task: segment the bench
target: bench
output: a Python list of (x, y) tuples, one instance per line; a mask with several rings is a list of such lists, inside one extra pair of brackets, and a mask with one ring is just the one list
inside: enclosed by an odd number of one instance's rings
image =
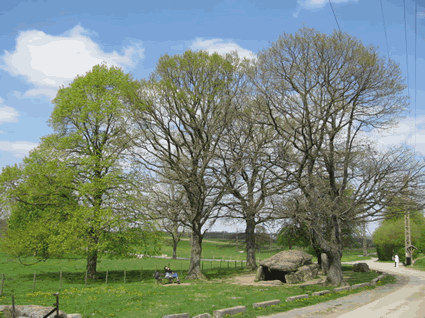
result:
[(162, 283), (160, 284), (164, 284), (164, 280), (168, 279), (169, 284), (170, 283), (173, 283), (173, 279), (176, 279), (172, 277), (166, 278), (165, 277), (165, 273), (161, 273), (157, 271), (156, 271), (153, 275), (155, 279), (157, 284), (160, 282)]

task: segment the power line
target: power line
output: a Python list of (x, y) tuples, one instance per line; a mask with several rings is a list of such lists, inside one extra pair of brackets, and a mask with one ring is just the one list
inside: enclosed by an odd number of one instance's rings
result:
[(408, 56), (408, 52), (407, 37), (407, 33), (406, 16), (406, 7), (405, 0), (403, 0), (404, 4), (404, 17), (405, 31), (405, 35), (406, 51), (406, 55), (407, 73), (408, 91), (409, 99), (410, 97), (410, 91), (409, 86), (410, 88), (409, 81), (409, 73)]
[(338, 22), (337, 18), (335, 14), (335, 12), (332, 5), (331, 0), (329, 0), (330, 5), (332, 10), (337, 24), (340, 32), (341, 30), (341, 29)]
[(415, 62), (415, 114), (414, 112), (415, 120), (415, 139), (414, 137), (415, 146), (416, 148), (416, 107), (417, 101), (416, 103), (417, 87), (417, 0), (415, 2), (415, 50), (414, 56)]
[(388, 40), (387, 36), (386, 27), (384, 16), (384, 14), (382, 0), (380, 0), (382, 16), (383, 18), (384, 29), (386, 42), (388, 57), (389, 59), (390, 57), (389, 48), (388, 44)]

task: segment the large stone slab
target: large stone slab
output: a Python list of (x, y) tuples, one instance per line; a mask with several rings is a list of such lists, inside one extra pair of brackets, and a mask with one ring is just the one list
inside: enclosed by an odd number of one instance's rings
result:
[(264, 270), (262, 266), (259, 266), (257, 269), (256, 275), (254, 281), (254, 282), (263, 281), (264, 281), (265, 277), (265, 275)]
[[(37, 318), (42, 318), (55, 308), (53, 307), (45, 307), (37, 305), (15, 305), (15, 310), (17, 318), (19, 316)], [(11, 316), (12, 307), (11, 305), (3, 307), (3, 312), (6, 317), (7, 313)], [(67, 314), (59, 309), (59, 317), (62, 318), (67, 318)], [(55, 313), (51, 315), (53, 317), (56, 312), (53, 312)]]
[(276, 270), (286, 272), (291, 272), (295, 271), (300, 267), (306, 265), (312, 264), (312, 256), (302, 251), (294, 250), (289, 250), (287, 251), (283, 251), (276, 254), (271, 257), (260, 262), (260, 266), (266, 267), (270, 270)]

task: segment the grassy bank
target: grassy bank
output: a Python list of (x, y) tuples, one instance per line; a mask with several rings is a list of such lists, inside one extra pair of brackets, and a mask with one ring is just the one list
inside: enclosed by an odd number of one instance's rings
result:
[[(252, 309), (252, 303), (280, 298), (284, 303), (272, 308), (261, 310), (261, 314), (265, 314), (288, 310), (344, 296), (352, 292), (346, 293), (316, 297), (306, 300), (290, 303), (284, 302), (287, 297), (328, 289), (333, 289), (316, 286), (254, 286), (233, 285), (223, 282), (223, 278), (229, 278), (235, 275), (248, 274), (254, 273), (243, 269), (221, 269), (217, 268), (203, 271), (211, 280), (204, 282), (190, 282), (190, 285), (180, 285), (172, 284), (168, 286), (156, 285), (152, 277), (154, 271), (151, 267), (162, 265), (162, 260), (137, 260), (137, 264), (132, 264), (136, 260), (126, 260), (121, 264), (129, 268), (142, 264), (152, 269), (145, 270), (142, 280), (136, 281), (139, 271), (131, 270), (127, 272), (127, 278), (132, 278), (132, 282), (123, 283), (123, 273), (119, 271), (115, 272), (115, 279), (105, 284), (106, 272), (99, 268), (100, 281), (90, 281), (86, 288), (83, 271), (73, 271), (71, 267), (83, 264), (68, 264), (68, 271), (64, 273), (62, 287), (60, 294), (60, 308), (68, 313), (79, 313), (86, 317), (141, 317), (161, 317), (166, 314), (187, 312), (192, 316), (207, 312), (212, 314), (213, 310), (241, 305), (247, 306), (247, 312), (240, 317), (256, 317), (260, 311)], [(10, 304), (12, 292), (15, 296), (15, 305), (34, 304), (46, 306), (51, 305), (54, 300), (52, 293), (59, 291), (59, 273), (51, 271), (60, 264), (49, 264), (48, 260), (40, 269), (45, 269), (38, 277), (36, 291), (32, 293), (32, 273), (22, 274), (14, 277), (14, 281), (7, 281), (4, 296), (0, 297), (0, 304)], [(353, 273), (351, 265), (344, 265), (343, 270), (349, 284), (355, 284), (369, 281), (377, 276), (375, 272), (365, 273)], [(390, 277), (383, 282), (391, 282)], [(187, 271), (183, 270), (183, 278)]]
[[(5, 275), (3, 294), (0, 298), (0, 305), (11, 305), (11, 294), (15, 295), (15, 305), (31, 304), (49, 306), (56, 300), (51, 294), (60, 290), (60, 308), (68, 313), (79, 313), (86, 317), (152, 317), (161, 317), (167, 314), (187, 312), (192, 316), (207, 312), (212, 314), (213, 310), (241, 305), (247, 306), (247, 313), (238, 317), (255, 317), (293, 309), (344, 296), (365, 289), (306, 299), (291, 303), (284, 302), (287, 297), (328, 289), (320, 286), (248, 286), (228, 284), (222, 280), (240, 275), (256, 273), (245, 269), (240, 261), (246, 257), (244, 253), (239, 253), (242, 249), (226, 242), (203, 242), (203, 258), (218, 258), (218, 254), (225, 259), (239, 260), (235, 262), (203, 262), (203, 272), (210, 279), (204, 282), (183, 280), (189, 268), (189, 261), (179, 260), (146, 258), (142, 259), (132, 258), (121, 260), (100, 259), (97, 268), (99, 280), (85, 282), (86, 259), (50, 259), (32, 266), (24, 266), (0, 252), (0, 273)], [(173, 284), (166, 286), (156, 285), (152, 276), (156, 268), (161, 269), (167, 264), (180, 275), (182, 283), (190, 283), (190, 285), (179, 285)], [(352, 266), (344, 265), (343, 269), (349, 285), (370, 281), (378, 275), (374, 272), (366, 273), (353, 273)], [(265, 309), (252, 309), (252, 303), (280, 298), (284, 303)], [(370, 259), (361, 257), (361, 249), (344, 252), (343, 261)], [(190, 243), (184, 240), (179, 243), (178, 257), (190, 257)], [(279, 251), (276, 246), (271, 246), (277, 250), (268, 251), (264, 250), (258, 255), (262, 260)], [(168, 240), (160, 253), (172, 255), (172, 248)], [(33, 293), (33, 284), (34, 272), (36, 272), (35, 290)], [(393, 278), (388, 276), (383, 283), (391, 282)], [(22, 261), (30, 263), (36, 259), (30, 258)], [(60, 271), (62, 271), (61, 290), (60, 287)], [(106, 284), (106, 271), (108, 271), (108, 284)]]

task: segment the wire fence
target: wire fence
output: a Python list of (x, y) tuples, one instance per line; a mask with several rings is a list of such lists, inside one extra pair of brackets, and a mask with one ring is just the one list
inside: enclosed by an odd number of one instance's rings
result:
[[(155, 269), (149, 268), (148, 269), (141, 267), (140, 271), (138, 270), (110, 270), (96, 272), (96, 279), (90, 279), (87, 271), (83, 272), (68, 272), (62, 271), (56, 272), (40, 273), (34, 272), (33, 275), (29, 275), (27, 280), (20, 275), (17, 277), (10, 275), (1, 274), (0, 297), (6, 293), (11, 295), (15, 290), (13, 287), (18, 285), (23, 286), (23, 279), (27, 286), (32, 279), (32, 286), (26, 287), (34, 293), (39, 290), (40, 285), (51, 289), (56, 281), (60, 291), (65, 284), (82, 285), (83, 283), (86, 288), (88, 285), (97, 286), (120, 283), (150, 282), (153, 278), (153, 273), (159, 268), (156, 264)], [(213, 270), (236, 270), (244, 267), (246, 260), (217, 260), (205, 260), (201, 261), (201, 271), (207, 272)], [(183, 263), (180, 261), (180, 268), (173, 268), (176, 273), (180, 272), (180, 276), (183, 276), (183, 272), (187, 273), (187, 268), (183, 269)], [(256, 262), (260, 262), (259, 257)], [(170, 262), (167, 266), (170, 267)], [(163, 270), (161, 267), (159, 271)]]

